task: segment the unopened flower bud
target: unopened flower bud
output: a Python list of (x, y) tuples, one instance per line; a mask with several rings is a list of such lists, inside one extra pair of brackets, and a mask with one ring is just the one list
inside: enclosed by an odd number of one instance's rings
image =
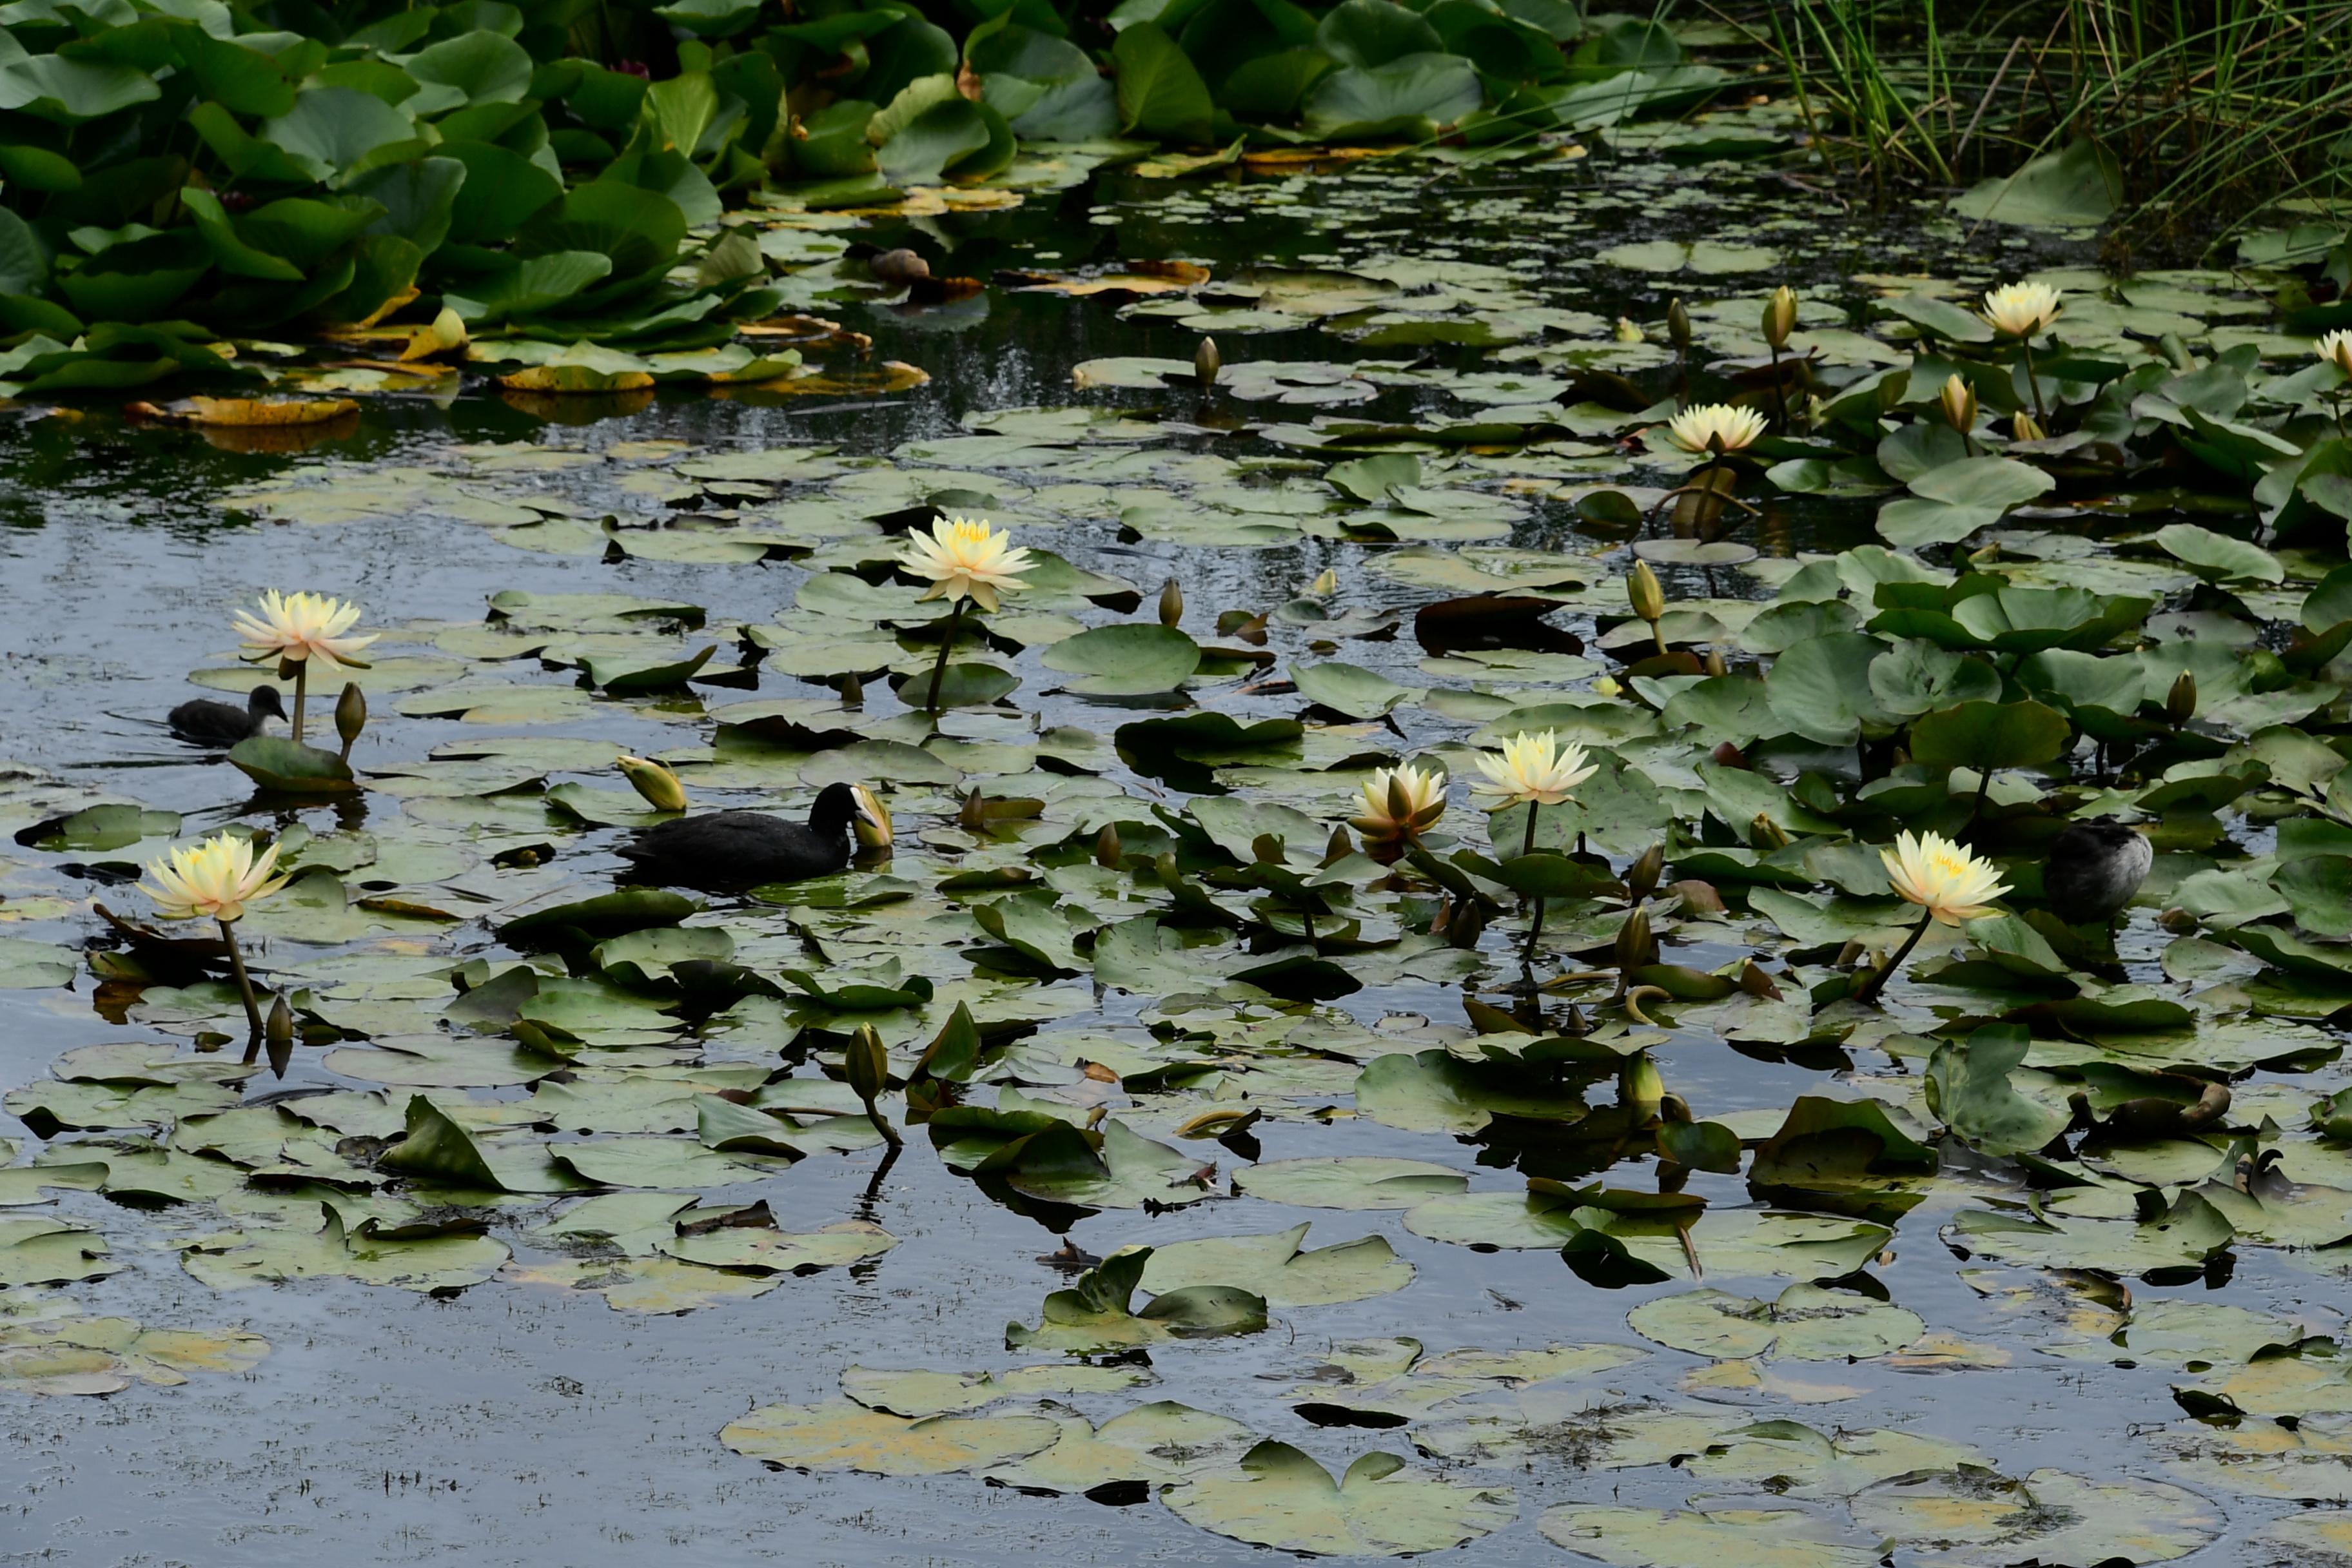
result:
[(638, 794), (658, 812), (681, 812), (688, 808), (688, 797), (681, 783), (670, 769), (656, 761), (625, 755), (616, 759), (616, 764)]
[(1793, 290), (1784, 284), (1775, 289), (1764, 307), (1762, 321), (1763, 334), (1769, 347), (1776, 352), (1784, 347), (1796, 323), (1799, 301)]
[(2166, 717), (2176, 728), (2184, 724), (2196, 714), (2198, 704), (2198, 687), (2193, 674), (2185, 669), (2176, 678), (2168, 692), (2165, 703)]
[(845, 1050), (844, 1061), (847, 1081), (863, 1104), (870, 1108), (887, 1088), (888, 1064), (887, 1050), (878, 1033), (872, 1025), (865, 1025), (858, 1027)]
[(1181, 622), (1184, 607), (1184, 596), (1177, 580), (1171, 576), (1164, 585), (1159, 599), (1158, 613), (1160, 623), (1166, 626), (1174, 627)]
[(1649, 897), (1658, 885), (1664, 868), (1664, 844), (1654, 844), (1632, 863), (1625, 875), (1625, 882), (1633, 900), (1637, 902)]
[(1645, 622), (1655, 623), (1662, 617), (1665, 606), (1662, 586), (1648, 561), (1638, 561), (1627, 579), (1627, 595), (1634, 614)]
[(346, 684), (338, 700), (335, 710), (335, 724), (342, 743), (341, 754), (347, 761), (353, 745), (364, 728), (368, 714), (366, 700), (360, 686), (354, 681)]
[(1973, 433), (1979, 413), (1978, 400), (1972, 386), (1960, 375), (1955, 374), (1948, 376), (1938, 395), (1938, 401), (1945, 422), (1956, 432), (1965, 437)]
[(1710, 647), (1706, 654), (1703, 663), (1705, 673), (1710, 677), (1722, 677), (1727, 674), (1727, 664), (1720, 649)]
[(1686, 353), (1693, 341), (1688, 315), (1678, 297), (1668, 307), (1666, 320), (1669, 340), (1678, 353)]
[(875, 849), (889, 847), (894, 842), (893, 822), (886, 804), (866, 784), (852, 784), (856, 808), (852, 825), (856, 842), (865, 848)]
[(1751, 837), (1757, 846), (1776, 849), (1786, 847), (1790, 842), (1789, 834), (1766, 814), (1759, 812), (1752, 820), (1750, 826)]
[(1618, 1097), (1621, 1107), (1630, 1115), (1641, 1121), (1658, 1114), (1664, 1093), (1663, 1076), (1646, 1052), (1637, 1052), (1621, 1061)]
[(1204, 336), (1196, 348), (1194, 365), (1196, 379), (1200, 387), (1206, 388), (1214, 385), (1222, 367), (1221, 353), (1213, 338)]
[(1614, 341), (1621, 343), (1638, 343), (1645, 341), (1642, 329), (1628, 318), (1621, 316), (1616, 321), (1612, 334)]
[(2042, 425), (2027, 411), (2020, 410), (2012, 417), (2012, 429), (2014, 439), (2021, 441), (2035, 441), (2044, 438), (2045, 432)]
[(265, 1026), (265, 1037), (269, 1062), (274, 1073), (282, 1078), (290, 1060), (294, 1039), (294, 1025), (291, 1012), (284, 994), (280, 993), (275, 998)]
[(846, 710), (856, 710), (862, 709), (864, 698), (863, 683), (859, 676), (853, 672), (845, 675), (842, 679), (840, 692), (842, 707)]
[(1650, 919), (1645, 907), (1638, 907), (1630, 912), (1617, 933), (1613, 949), (1613, 959), (1620, 971), (1630, 971), (1654, 962), (1657, 946), (1652, 934)]
[(1123, 846), (1115, 824), (1106, 823), (1097, 835), (1094, 847), (1093, 857), (1096, 863), (1106, 869), (1117, 870), (1122, 866)]

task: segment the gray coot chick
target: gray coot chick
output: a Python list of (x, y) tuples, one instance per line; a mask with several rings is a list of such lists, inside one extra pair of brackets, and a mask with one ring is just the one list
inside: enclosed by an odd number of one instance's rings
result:
[(278, 688), (267, 683), (254, 687), (244, 707), (203, 698), (184, 702), (172, 710), (167, 720), (173, 734), (184, 741), (206, 747), (228, 747), (262, 732), (267, 718), (287, 719)]
[(819, 792), (804, 826), (751, 810), (727, 810), (660, 823), (644, 829), (615, 852), (631, 863), (633, 879), (727, 891), (825, 876), (845, 868), (852, 855), (852, 826), (860, 810), (851, 785), (835, 782)]
[(2110, 921), (2131, 901), (2151, 868), (2154, 851), (2148, 840), (2133, 827), (2105, 816), (2069, 826), (2052, 844), (2043, 869), (2043, 894), (2051, 910), (2071, 925)]

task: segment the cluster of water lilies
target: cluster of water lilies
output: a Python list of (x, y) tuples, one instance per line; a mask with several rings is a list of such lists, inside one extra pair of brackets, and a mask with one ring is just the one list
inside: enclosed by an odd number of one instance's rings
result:
[[(225, 829), (148, 863), (142, 889), (164, 920), (210, 919), (215, 922), (249, 1023), (248, 1061), (268, 1036), (275, 1062), (291, 1041), (291, 1014), (283, 995), (277, 996), (266, 1020), (234, 930), (248, 907), (283, 889), (289, 879), (277, 872), (279, 847), (273, 843), (257, 850), (251, 836)], [(231, 622), (246, 663), (273, 663), (275, 679), (294, 680), (295, 700), (289, 721), (293, 745), (302, 747), (309, 675), (315, 662), (329, 670), (369, 668), (358, 656), (381, 634), (353, 635), (362, 609), (354, 603), (308, 592), (284, 594), (273, 589), (262, 593), (253, 607), (237, 612)], [(339, 761), (344, 763), (367, 719), (364, 698), (356, 683), (348, 683), (336, 706), (336, 725), (343, 744)]]

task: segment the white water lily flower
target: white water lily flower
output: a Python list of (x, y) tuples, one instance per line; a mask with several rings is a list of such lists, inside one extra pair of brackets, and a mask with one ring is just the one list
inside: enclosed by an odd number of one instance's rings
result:
[(1923, 907), (1932, 920), (1952, 926), (1993, 913), (1989, 901), (2009, 891), (1995, 866), (1933, 831), (1916, 837), (1908, 831), (1899, 834), (1894, 850), (1882, 850), (1882, 858), (1895, 893), (1907, 901)]
[(2352, 378), (2352, 329), (2339, 329), (2320, 338), (2315, 346), (2318, 359), (2336, 365), (2347, 378)]
[(911, 532), (898, 564), (910, 574), (932, 581), (921, 599), (970, 597), (987, 613), (999, 608), (1000, 595), (1018, 589), (1020, 576), (1028, 567), (1029, 552), (1010, 546), (1010, 532), (992, 530), (987, 521), (953, 517), (937, 520), (929, 536)]
[(232, 624), (243, 645), (243, 658), (256, 662), (271, 659), (301, 665), (317, 657), (331, 666), (368, 667), (355, 657), (382, 635), (347, 636), (362, 612), (357, 604), (308, 592), (284, 595), (274, 590), (262, 593), (256, 611), (239, 611)]
[(1999, 331), (2019, 338), (2029, 338), (2047, 330), (2061, 314), (2060, 292), (2048, 285), (2035, 282), (2019, 282), (2000, 286), (1983, 296), (1982, 318)]
[(1348, 820), (1370, 842), (1412, 843), (1440, 818), (1446, 806), (1446, 779), (1439, 772), (1404, 765), (1376, 770), (1360, 788), (1357, 814)]
[(153, 882), (140, 885), (166, 920), (205, 916), (228, 923), (241, 918), (246, 907), (283, 889), (289, 878), (272, 876), (279, 851), (274, 843), (256, 858), (251, 840), (222, 832), (191, 846), (172, 848), (167, 857), (150, 862), (145, 869)]
[(1674, 416), (1667, 426), (1668, 439), (1676, 447), (1689, 453), (1705, 455), (1714, 450), (1718, 440), (1723, 452), (1738, 451), (1750, 445), (1766, 431), (1766, 419), (1754, 410), (1724, 404), (1694, 405)]
[(1531, 734), (1523, 733), (1505, 742), (1500, 755), (1480, 752), (1475, 761), (1485, 779), (1472, 782), (1472, 794), (1495, 797), (1486, 809), (1498, 811), (1518, 804), (1555, 805), (1570, 799), (1575, 786), (1597, 773), (1597, 767), (1588, 764), (1586, 749), (1572, 742), (1562, 747), (1552, 731)]

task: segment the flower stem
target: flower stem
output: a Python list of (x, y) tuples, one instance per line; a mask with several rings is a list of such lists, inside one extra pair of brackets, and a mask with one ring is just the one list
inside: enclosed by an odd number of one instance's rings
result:
[(1531, 965), (1533, 956), (1544, 927), (1548, 901), (1542, 894), (1534, 895), (1530, 927), (1522, 957), (1522, 969)]
[(1770, 350), (1773, 373), (1773, 382), (1780, 425), (1785, 433), (1789, 425), (1788, 406), (1780, 364), (1780, 349), (1775, 344)]
[(960, 595), (951, 602), (950, 612), (938, 658), (931, 675), (927, 710), (935, 718), (940, 710), (944, 669), (951, 654), (960, 625), (964, 599)]
[(234, 975), (238, 986), (250, 1029), (247, 1061), (252, 1061), (263, 1036), (264, 1024), (252, 984), (235, 935), (232, 921), (222, 920), (218, 923), (222, 937), (227, 949)]
[(1864, 1005), (1874, 1004), (1879, 993), (1908, 957), (1933, 921), (1932, 914), (1926, 915), (1885, 965), (1874, 973), (1853, 994), (1853, 1000)]
[(2041, 424), (2045, 437), (2049, 432), (2048, 420), (2034, 368), (2032, 343), (2029, 336), (2021, 341), (2025, 366), (2037, 418)]
[(1538, 821), (1540, 806), (1538, 802), (1531, 800), (1528, 804), (1528, 815), (1525, 833), (1521, 853), (1522, 857), (1534, 853)]
[(291, 738), (295, 743), (300, 744), (304, 739), (308, 661), (304, 660), (295, 665), (295, 697), (290, 725)]

